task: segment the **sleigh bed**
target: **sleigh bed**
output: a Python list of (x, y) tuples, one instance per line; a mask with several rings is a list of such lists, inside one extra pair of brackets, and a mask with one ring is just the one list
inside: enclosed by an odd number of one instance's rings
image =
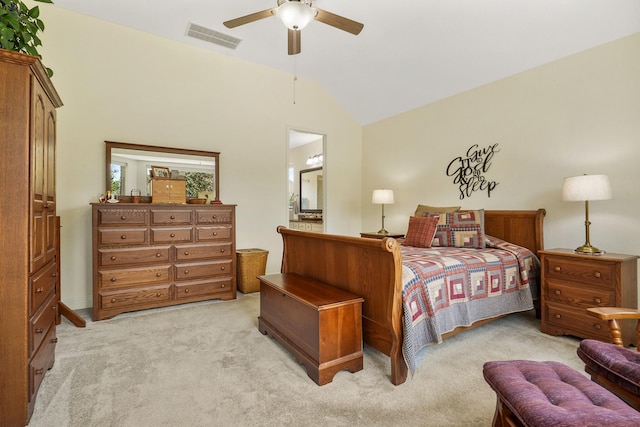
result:
[[(407, 377), (409, 370), (415, 368), (415, 343), (405, 340), (405, 329), (412, 336), (411, 323), (420, 323), (427, 332), (418, 329), (417, 335), (431, 334), (428, 329), (442, 329), (427, 337), (419, 337), (418, 343), (438, 342), (459, 332), (514, 312), (531, 309), (536, 301), (536, 271), (525, 273), (525, 280), (515, 286), (510, 285), (508, 278), (502, 280), (500, 287), (513, 289), (504, 298), (510, 301), (503, 309), (495, 310), (496, 303), (501, 297), (496, 298), (489, 292), (480, 303), (480, 308), (474, 308), (471, 315), (453, 320), (447, 313), (444, 326), (432, 326), (431, 309), (415, 309), (423, 306), (418, 291), (413, 296), (410, 280), (417, 281), (417, 276), (429, 274), (426, 267), (424, 272), (418, 272), (419, 266), (427, 264), (415, 248), (402, 246), (398, 240), (390, 238), (380, 240), (291, 230), (285, 227), (277, 227), (283, 239), (282, 273), (292, 273), (318, 280), (364, 298), (362, 323), (364, 343), (391, 357), (391, 382), (396, 385), (403, 383)], [(538, 269), (536, 254), (543, 249), (543, 223), (545, 209), (532, 210), (483, 210), (484, 233), (487, 237), (487, 246), (498, 246), (487, 251), (495, 251), (490, 260), (502, 258), (516, 245), (536, 256), (527, 257), (527, 269)], [(484, 249), (467, 249), (467, 256), (462, 255), (472, 264)], [(443, 268), (450, 270), (459, 266), (452, 267), (449, 253), (434, 264), (443, 264)], [(418, 262), (410, 265), (410, 258), (418, 257)], [(451, 304), (457, 310), (465, 304)], [(440, 247), (425, 250), (435, 253)], [(465, 249), (445, 248), (460, 252)], [(476, 271), (475, 266), (471, 264), (470, 269)], [(523, 268), (524, 262), (516, 261)]]

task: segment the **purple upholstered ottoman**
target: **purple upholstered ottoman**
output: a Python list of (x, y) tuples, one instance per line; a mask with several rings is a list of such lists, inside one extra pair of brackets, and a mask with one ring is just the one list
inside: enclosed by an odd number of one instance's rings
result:
[(497, 395), (497, 406), (493, 422), (494, 426), (575, 426), (614, 426), (618, 427), (629, 426), (640, 426), (640, 414), (612, 393), (595, 383), (579, 372), (563, 364), (556, 362), (541, 362), (521, 360), (485, 362), (483, 369), (484, 378)]

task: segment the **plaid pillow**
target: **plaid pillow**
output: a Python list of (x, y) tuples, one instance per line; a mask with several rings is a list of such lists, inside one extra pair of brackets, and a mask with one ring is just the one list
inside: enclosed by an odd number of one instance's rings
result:
[(434, 238), (430, 246), (474, 248), (481, 249), (486, 247), (484, 229), (484, 210), (480, 210), (446, 213), (426, 212), (422, 215), (425, 217), (434, 217), (439, 216), (439, 220)]
[(409, 218), (408, 229), (403, 244), (406, 246), (410, 246), (426, 248), (430, 247), (436, 231), (439, 218), (438, 216), (424, 217), (412, 217)]

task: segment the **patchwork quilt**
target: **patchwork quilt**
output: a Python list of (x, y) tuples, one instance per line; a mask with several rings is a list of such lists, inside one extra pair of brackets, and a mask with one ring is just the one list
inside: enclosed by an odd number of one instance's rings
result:
[(486, 249), (476, 249), (444, 247), (421, 248), (402, 246), (403, 308), (404, 336), (403, 353), (411, 374), (416, 370), (418, 352), (428, 344), (442, 343), (442, 335), (460, 326), (469, 326), (477, 321), (501, 315), (533, 309), (533, 300), (539, 298), (539, 260), (530, 250), (486, 235)]

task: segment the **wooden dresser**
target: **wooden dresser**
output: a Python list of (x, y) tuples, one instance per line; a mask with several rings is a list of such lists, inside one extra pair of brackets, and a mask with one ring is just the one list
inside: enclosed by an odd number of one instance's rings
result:
[(236, 299), (235, 218), (235, 205), (174, 205), (123, 203), (92, 204), (93, 242), (93, 320), (103, 320), (124, 312), (212, 299)]
[[(586, 314), (586, 309), (590, 307), (603, 307), (607, 306), (633, 308), (637, 308), (637, 256), (611, 253), (596, 256), (592, 255), (581, 255), (567, 248), (539, 251), (541, 262), (541, 304), (542, 308), (541, 331), (555, 336), (564, 334), (610, 342), (609, 328), (606, 322)], [(626, 345), (635, 343), (635, 322), (627, 324), (622, 322), (623, 339)]]
[(0, 48), (0, 142), (2, 153), (0, 157), (0, 230), (2, 253), (0, 257), (0, 358), (0, 426), (23, 426), (27, 424), (33, 411), (39, 386), (47, 370), (54, 365), (56, 334), (58, 268), (59, 259), (58, 248), (59, 229), (56, 214), (55, 156), (56, 145), (56, 110), (62, 103), (43, 66), (36, 57), (7, 51)]

